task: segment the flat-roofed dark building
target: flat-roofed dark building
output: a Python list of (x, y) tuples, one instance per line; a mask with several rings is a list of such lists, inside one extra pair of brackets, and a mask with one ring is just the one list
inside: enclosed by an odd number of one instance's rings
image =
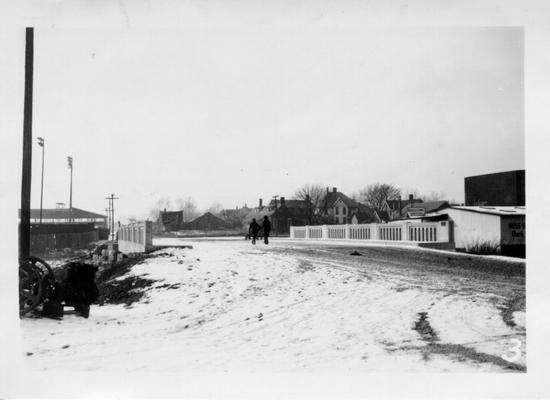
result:
[(511, 171), (473, 176), (465, 178), (465, 206), (525, 206), (525, 170)]

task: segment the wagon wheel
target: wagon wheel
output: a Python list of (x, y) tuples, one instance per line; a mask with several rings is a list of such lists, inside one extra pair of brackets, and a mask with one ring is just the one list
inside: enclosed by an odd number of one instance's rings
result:
[(19, 271), (19, 291), (20, 317), (34, 309), (44, 301), (49, 293), (50, 286), (53, 279), (53, 274), (49, 265), (42, 260), (36, 257), (30, 257), (20, 262)]

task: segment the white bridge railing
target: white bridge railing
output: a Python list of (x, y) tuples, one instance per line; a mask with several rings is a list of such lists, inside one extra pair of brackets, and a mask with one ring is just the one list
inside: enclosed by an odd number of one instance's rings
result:
[(152, 248), (152, 221), (141, 221), (128, 224), (129, 225), (120, 226), (117, 232), (117, 238), (120, 252), (125, 253), (138, 253), (145, 252)]
[(350, 240), (373, 241), (398, 242), (429, 243), (448, 243), (451, 236), (449, 234), (449, 221), (423, 223), (413, 222), (401, 221), (384, 224), (331, 225), (303, 226), (290, 226), (290, 237), (294, 239), (317, 240)]

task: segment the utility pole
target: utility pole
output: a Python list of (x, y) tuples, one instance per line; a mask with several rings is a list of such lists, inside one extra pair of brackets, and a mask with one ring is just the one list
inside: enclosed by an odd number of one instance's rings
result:
[(24, 111), (23, 132), (22, 171), (21, 200), (20, 222), (19, 229), (19, 260), (27, 258), (30, 254), (30, 211), (31, 189), (32, 165), (32, 117), (33, 95), (34, 28), (26, 27), (25, 63)]
[(110, 201), (109, 203), (109, 207), (104, 209), (106, 213), (107, 219), (107, 226), (110, 227)]
[(67, 158), (68, 166), (69, 170), (70, 168), (70, 200), (69, 205), (70, 215), (69, 222), (72, 222), (72, 187), (73, 167), (73, 158), (70, 156), (68, 156)]
[(274, 201), (274, 209), (277, 209), (277, 200), (279, 196), (280, 195), (276, 195), (272, 196), (272, 197)]
[(112, 193), (111, 196), (105, 198), (110, 201), (109, 202), (110, 218), (110, 232), (111, 240), (114, 240), (115, 236), (114, 229), (114, 200), (120, 199), (118, 197), (114, 197), (116, 196)]
[(43, 204), (43, 193), (44, 173), (44, 155), (45, 143), (44, 138), (40, 137), (37, 137), (38, 143), (39, 146), (42, 147), (42, 161), (41, 182), (41, 187), (40, 208), (40, 216), (39, 223), (42, 224)]

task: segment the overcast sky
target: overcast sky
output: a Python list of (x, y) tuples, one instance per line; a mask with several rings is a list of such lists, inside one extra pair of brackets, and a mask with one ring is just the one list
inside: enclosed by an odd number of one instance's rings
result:
[[(464, 202), (464, 176), (524, 168), (523, 32), (521, 28), (411, 28), (389, 29), (333, 28), (312, 23), (298, 28), (270, 23), (261, 28), (244, 25), (179, 29), (36, 29), (35, 34), (35, 85), (33, 135), (46, 138), (44, 207), (54, 207), (56, 202), (69, 202), (69, 180), (65, 156), (74, 157), (73, 206), (104, 213), (110, 192), (120, 197), (116, 204), (119, 218), (144, 217), (159, 197), (192, 197), (202, 209), (218, 201), (229, 209), (279, 195), (289, 198), (304, 183), (321, 183), (349, 194), (375, 182), (389, 182), (401, 188), (415, 188), (421, 193), (444, 192), (449, 199)], [(32, 207), (40, 206), (40, 148), (34, 144)], [(15, 98), (22, 96), (22, 86), (11, 86)], [(24, 33), (16, 45), (24, 53)], [(10, 105), (18, 114), (23, 102)], [(21, 75), (23, 58), (19, 57)]]

